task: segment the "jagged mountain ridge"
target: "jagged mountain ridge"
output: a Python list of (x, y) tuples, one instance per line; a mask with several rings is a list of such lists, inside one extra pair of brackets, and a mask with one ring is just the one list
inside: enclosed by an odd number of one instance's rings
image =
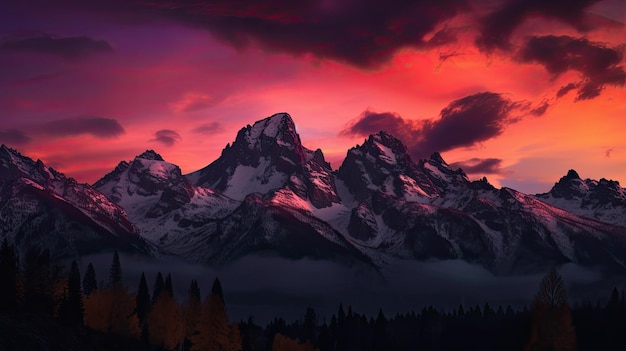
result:
[[(312, 151), (303, 146), (290, 115), (279, 113), (242, 128), (233, 143), (228, 145), (217, 160), (200, 170), (185, 176), (196, 189), (207, 189), (233, 199), (231, 211), (222, 217), (203, 222), (198, 220), (176, 235), (175, 245), (160, 243), (165, 250), (195, 261), (224, 263), (249, 253), (271, 251), (287, 256), (291, 243), (298, 242), (299, 232), (307, 232), (309, 239), (316, 237), (331, 246), (326, 248), (298, 246), (298, 255), (325, 258), (349, 257), (349, 261), (360, 260), (381, 268), (397, 260), (428, 259), (465, 259), (501, 273), (540, 270), (544, 266), (570, 262), (592, 265), (598, 264), (623, 269), (623, 263), (618, 259), (626, 247), (623, 228), (578, 216), (511, 189), (496, 189), (485, 180), (470, 182), (463, 170), (451, 168), (437, 152), (425, 160), (413, 161), (401, 141), (386, 132), (371, 135), (364, 143), (349, 150), (340, 168), (333, 172), (320, 150)], [(162, 224), (163, 228), (182, 227), (180, 223)]]
[(24, 252), (35, 245), (50, 249), (54, 255), (61, 257), (81, 255), (109, 249), (117, 249), (134, 252), (149, 253), (152, 249), (139, 235), (138, 230), (128, 218), (123, 208), (110, 201), (107, 197), (87, 184), (81, 184), (48, 166), (39, 160), (35, 161), (2, 144), (0, 148), (0, 226), (2, 237), (15, 244), (19, 251)]
[(195, 185), (209, 188), (241, 202), (249, 194), (255, 192), (266, 194), (288, 185), (291, 190), (307, 196), (316, 208), (328, 207), (340, 201), (331, 176), (332, 170), (329, 163), (325, 161), (322, 151), (318, 149), (313, 151), (303, 147), (291, 116), (285, 113), (279, 113), (241, 129), (232, 145), (228, 144), (218, 159), (204, 168), (185, 176)]
[(94, 184), (94, 188), (123, 208), (141, 236), (159, 248), (162, 253), (179, 256), (187, 260), (212, 264), (226, 264), (243, 256), (255, 253), (284, 256), (292, 258), (310, 257), (381, 268), (399, 260), (460, 259), (481, 265), (496, 273), (529, 272), (541, 271), (550, 266), (571, 262), (623, 271), (625, 264), (620, 257), (626, 257), (626, 228), (580, 213), (576, 214), (545, 202), (542, 198), (523, 194), (508, 188), (496, 189), (484, 179), (471, 182), (462, 170), (451, 168), (437, 152), (428, 159), (413, 161), (401, 141), (386, 132), (376, 133), (349, 151), (341, 166), (335, 172), (325, 160), (321, 150), (312, 151), (303, 146), (290, 115), (279, 113), (242, 128), (233, 143), (228, 145), (217, 160), (200, 170), (183, 176), (179, 167), (166, 161), (154, 151), (149, 150), (129, 161), (123, 161), (111, 172)]
[(575, 170), (569, 170), (567, 174), (558, 181), (548, 193), (538, 194), (534, 196), (545, 202), (579, 215), (596, 219), (600, 221), (621, 226), (626, 228), (626, 192), (617, 181), (604, 179), (596, 180), (587, 178), (583, 180)]

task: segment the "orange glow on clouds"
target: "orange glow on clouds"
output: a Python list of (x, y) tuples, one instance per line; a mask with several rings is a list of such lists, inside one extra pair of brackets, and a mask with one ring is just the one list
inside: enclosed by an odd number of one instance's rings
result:
[[(463, 14), (437, 26), (424, 40), (432, 39), (440, 29), (456, 29), (456, 41), (433, 48), (400, 48), (388, 63), (376, 68), (359, 67), (309, 53), (288, 53), (263, 47), (233, 48), (202, 28), (157, 22), (131, 26), (98, 19), (86, 35), (107, 40), (115, 50), (111, 55), (73, 61), (33, 55), (0, 52), (0, 65), (12, 68), (0, 77), (0, 113), (5, 129), (24, 131), (33, 141), (14, 146), (23, 153), (46, 162), (80, 181), (93, 183), (122, 160), (129, 160), (147, 149), (153, 149), (187, 173), (203, 167), (217, 158), (226, 144), (233, 141), (239, 128), (277, 112), (288, 112), (293, 116), (304, 145), (309, 148), (321, 148), (334, 167), (338, 168), (348, 149), (363, 141), (363, 137), (339, 135), (344, 128), (364, 111), (392, 112), (409, 121), (438, 120), (440, 111), (452, 101), (481, 92), (499, 93), (512, 101), (536, 107), (544, 101), (550, 105), (542, 116), (521, 115), (518, 121), (508, 124), (501, 134), (480, 143), (443, 152), (444, 159), (451, 163), (477, 158), (496, 158), (502, 160), (499, 174), (486, 174), (494, 185), (516, 186), (523, 191), (545, 191), (572, 167), (584, 177), (603, 177), (626, 181), (626, 142), (623, 138), (626, 90), (618, 85), (606, 85), (598, 98), (575, 102), (575, 90), (557, 100), (556, 93), (561, 87), (583, 79), (580, 73), (571, 69), (556, 78), (538, 63), (523, 63), (514, 53), (483, 53), (473, 44), (478, 32), (470, 15)], [(46, 136), (40, 129), (45, 122), (83, 116), (99, 116), (117, 120), (126, 133), (103, 140), (87, 134), (60, 138)], [(559, 21), (531, 18), (514, 31), (511, 38), (514, 47), (519, 48), (528, 36), (553, 34), (580, 37), (581, 33)], [(623, 45), (626, 32), (624, 25), (612, 16), (610, 23), (584, 34), (590, 41), (607, 43), (611, 47)], [(170, 147), (154, 140), (158, 130), (173, 130), (182, 138)], [(85, 26), (77, 17), (59, 28), (60, 35), (74, 35)], [(601, 14), (623, 6), (611, 0), (604, 6), (591, 9)], [(0, 25), (0, 33), (15, 29)], [(51, 19), (39, 23), (54, 27)], [(33, 23), (33, 18), (24, 17), (25, 23)], [(391, 33), (379, 40), (389, 41)], [(485, 174), (472, 174), (471, 179)]]

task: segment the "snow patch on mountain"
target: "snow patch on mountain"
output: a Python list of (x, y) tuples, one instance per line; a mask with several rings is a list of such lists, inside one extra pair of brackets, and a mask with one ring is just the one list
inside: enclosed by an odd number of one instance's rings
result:
[(223, 192), (223, 194), (233, 199), (241, 201), (249, 194), (257, 192), (264, 194), (280, 188), (284, 185), (287, 178), (285, 174), (276, 171), (270, 159), (264, 157), (259, 160), (257, 167), (238, 165), (235, 170), (228, 183), (228, 187)]

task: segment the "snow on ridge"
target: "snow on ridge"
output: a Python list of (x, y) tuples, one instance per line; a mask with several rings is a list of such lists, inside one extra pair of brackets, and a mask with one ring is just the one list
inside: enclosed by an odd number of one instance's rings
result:
[[(278, 113), (255, 123), (246, 134), (245, 138), (250, 149), (254, 149), (257, 145), (258, 141), (262, 134), (272, 138), (277, 138), (281, 128), (281, 124), (291, 122), (291, 117), (286, 113)], [(277, 140), (281, 145), (290, 146), (285, 141)]]
[(428, 202), (431, 198), (417, 183), (414, 179), (403, 174), (400, 174), (399, 177), (403, 184), (403, 195), (405, 200), (409, 202), (416, 202), (421, 203)]
[(427, 162), (424, 164), (424, 168), (432, 175), (440, 179), (445, 180), (447, 177), (439, 168), (433, 165), (429, 162)]
[(171, 163), (165, 161), (151, 160), (141, 158), (137, 158), (132, 162), (137, 162), (141, 165), (142, 169), (148, 169), (150, 174), (160, 179), (165, 179), (169, 178), (169, 175), (176, 170), (177, 166)]
[(384, 145), (377, 141), (375, 141), (374, 144), (381, 152), (379, 158), (385, 162), (391, 165), (396, 165), (397, 163), (396, 155), (394, 153), (390, 148)]
[(29, 185), (39, 190), (45, 190), (45, 188), (41, 185), (30, 179), (23, 177), (18, 180), (25, 184)]
[(224, 195), (235, 200), (242, 201), (248, 194), (256, 192), (264, 193), (268, 193), (273, 190), (281, 188), (285, 183), (288, 176), (280, 172), (276, 171), (270, 159), (264, 157), (259, 160), (259, 164), (257, 167), (238, 165), (229, 180), (227, 188), (223, 192)]
[(264, 134), (270, 137), (276, 137), (280, 130), (280, 125), (287, 119), (289, 115), (285, 113), (279, 113), (269, 117), (263, 131)]

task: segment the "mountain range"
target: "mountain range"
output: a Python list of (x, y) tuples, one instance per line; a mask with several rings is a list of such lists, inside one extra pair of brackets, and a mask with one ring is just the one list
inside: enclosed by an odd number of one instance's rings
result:
[(530, 195), (508, 188), (495, 188), (485, 179), (470, 181), (462, 169), (454, 169), (436, 152), (427, 159), (413, 160), (402, 141), (383, 131), (372, 135), (349, 151), (339, 169), (333, 170), (320, 149), (304, 148), (290, 114), (279, 113), (240, 129), (233, 143), (225, 147), (219, 158), (200, 170), (184, 175), (179, 167), (165, 160), (154, 151), (148, 150), (129, 161), (121, 161), (114, 169), (92, 185), (82, 184), (4, 145), (0, 147), (0, 234), (23, 251), (34, 245), (44, 246), (59, 256), (81, 255), (106, 250), (117, 249), (149, 255), (173, 255), (188, 261), (218, 266), (227, 264), (250, 254), (330, 260), (352, 266), (363, 265), (381, 270), (397, 261), (459, 259), (482, 266), (497, 274), (536, 272), (568, 262), (624, 273), (626, 267), (626, 194), (617, 181), (583, 179), (572, 169), (547, 193)]

